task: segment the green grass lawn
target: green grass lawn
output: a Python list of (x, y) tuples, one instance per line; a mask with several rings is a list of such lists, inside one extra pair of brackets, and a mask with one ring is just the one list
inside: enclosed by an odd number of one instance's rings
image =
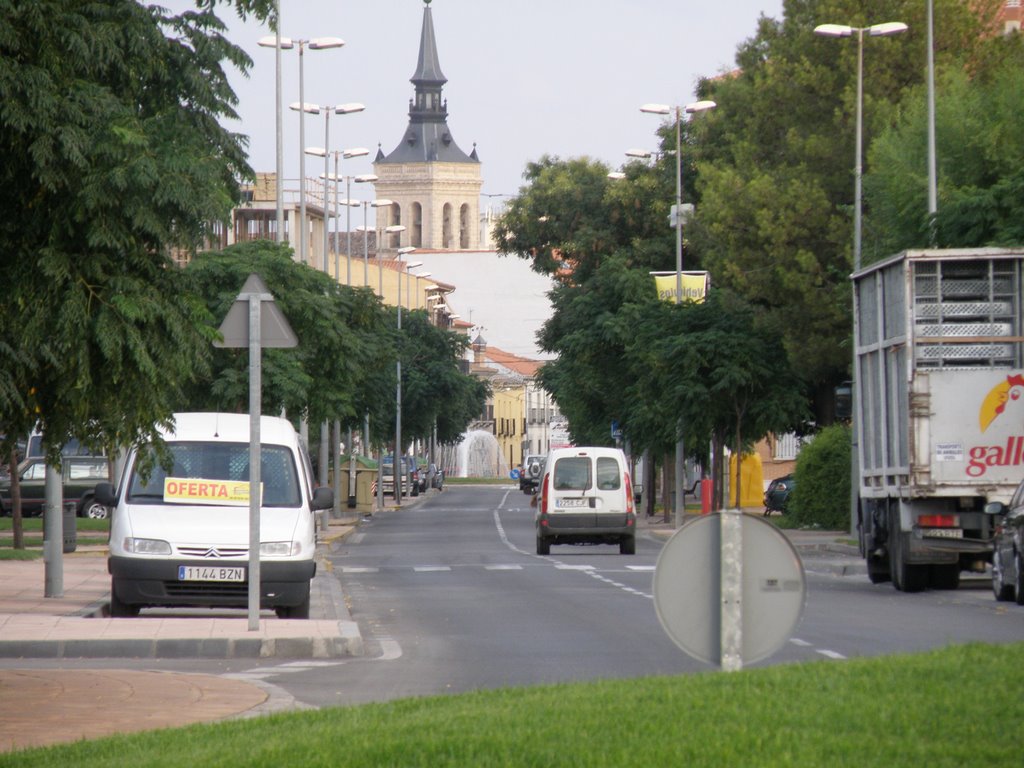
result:
[(489, 768), (495, 766), (554, 768), (558, 766), (623, 768), (756, 767), (958, 768), (972, 766), (1017, 768), (1022, 763), (1020, 724), (1024, 718), (1024, 643), (1009, 646), (967, 645), (928, 653), (836, 662), (826, 661), (724, 673), (510, 689), (278, 715), (90, 741), (0, 756), (0, 766), (74, 765), (78, 768), (168, 766), (329, 767), (364, 766)]
[[(29, 560), (43, 557), (43, 519), (38, 517), (23, 518), (23, 531), (26, 550), (13, 550), (13, 518), (0, 516), (0, 560)], [(77, 541), (81, 544), (102, 544), (106, 542), (109, 534), (109, 521), (86, 518), (76, 518), (76, 529)]]

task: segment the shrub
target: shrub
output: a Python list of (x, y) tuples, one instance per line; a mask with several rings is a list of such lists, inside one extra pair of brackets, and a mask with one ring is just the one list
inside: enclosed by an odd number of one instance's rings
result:
[(802, 449), (798, 458), (795, 474), (796, 486), (789, 501), (787, 512), (793, 525), (799, 527), (815, 527), (827, 530), (848, 530), (850, 525), (851, 433), (848, 427), (837, 424), (825, 428), (807, 445)]

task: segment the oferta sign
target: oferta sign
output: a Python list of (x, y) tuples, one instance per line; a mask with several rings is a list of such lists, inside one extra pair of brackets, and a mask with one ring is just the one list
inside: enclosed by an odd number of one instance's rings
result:
[(246, 481), (234, 481), (196, 478), (177, 478), (169, 477), (164, 480), (164, 503), (191, 504), (209, 504), (231, 506), (248, 506), (250, 501), (250, 483)]

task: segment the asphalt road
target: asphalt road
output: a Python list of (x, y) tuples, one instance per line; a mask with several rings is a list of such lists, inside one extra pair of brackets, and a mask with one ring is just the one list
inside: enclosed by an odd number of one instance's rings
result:
[[(367, 644), (368, 656), (326, 668), (300, 670), (275, 680), (301, 701), (317, 707), (507, 686), (706, 671), (714, 668), (690, 658), (675, 646), (657, 620), (652, 597), (652, 573), (663, 542), (654, 536), (639, 538), (636, 556), (621, 556), (613, 546), (553, 547), (548, 558), (535, 555), (532, 515), (527, 496), (508, 488), (455, 486), (413, 508), (379, 515), (335, 549), (330, 558)], [(814, 661), (920, 650), (966, 641), (1010, 642), (1024, 640), (1024, 608), (995, 603), (987, 579), (966, 580), (960, 590), (905, 595), (886, 585), (872, 585), (864, 575), (840, 576), (834, 566), (838, 555), (824, 552), (803, 555), (807, 578), (807, 602), (802, 621), (780, 651), (760, 664)]]
[[(155, 660), (151, 659), (33, 660), (33, 667), (151, 669), (217, 674), (258, 683), (271, 691), (277, 709), (331, 706), (496, 687), (583, 680), (704, 672), (715, 668), (687, 657), (667, 636), (656, 618), (651, 577), (664, 540), (649, 533), (638, 538), (636, 556), (621, 556), (613, 546), (553, 547), (549, 557), (536, 556), (529, 497), (507, 486), (449, 487), (409, 508), (383, 513), (363, 522), (353, 536), (334, 545), (329, 557), (354, 621), (358, 621), (366, 647), (365, 657), (321, 660)], [(758, 665), (833, 660), (921, 650), (970, 641), (1002, 643), (1024, 641), (1024, 607), (995, 601), (987, 578), (966, 579), (958, 591), (903, 594), (886, 585), (872, 585), (862, 572), (843, 575), (837, 566), (851, 560), (833, 552), (802, 552), (808, 595), (802, 620), (780, 650)], [(1, 666), (19, 666), (15, 659)]]

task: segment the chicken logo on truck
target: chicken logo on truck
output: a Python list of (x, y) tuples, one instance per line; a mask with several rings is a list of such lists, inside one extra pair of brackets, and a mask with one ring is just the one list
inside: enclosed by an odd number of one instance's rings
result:
[[(974, 445), (969, 448), (966, 475), (975, 478), (982, 477), (990, 467), (1014, 467), (1024, 465), (1024, 434), (1009, 434), (1003, 443), (990, 445)], [(984, 398), (979, 413), (979, 426), (982, 434), (998, 420), (1006, 419), (1005, 413), (1009, 404), (1020, 399), (1024, 391), (1024, 374), (1007, 375), (1004, 380), (992, 388)]]

